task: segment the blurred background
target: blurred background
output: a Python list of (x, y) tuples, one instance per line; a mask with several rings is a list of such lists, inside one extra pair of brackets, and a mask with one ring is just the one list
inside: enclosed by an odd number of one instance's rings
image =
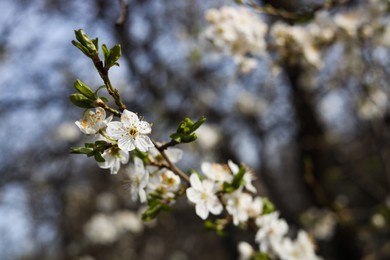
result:
[[(229, 230), (230, 236), (221, 238), (212, 232), (204, 232), (202, 222), (184, 200), (177, 201), (172, 214), (163, 213), (153, 223), (143, 224), (139, 219), (139, 205), (131, 202), (129, 192), (122, 186), (123, 172), (113, 176), (97, 167), (93, 159), (69, 154), (70, 147), (82, 145), (86, 140), (74, 123), (84, 112), (70, 103), (68, 97), (74, 91), (73, 84), (77, 78), (95, 89), (102, 84), (90, 61), (71, 44), (75, 29), (83, 28), (91, 38), (99, 37), (99, 42), (112, 46), (119, 42), (122, 46), (121, 67), (111, 69), (111, 82), (121, 91), (122, 97), (129, 110), (136, 111), (153, 125), (153, 138), (164, 142), (184, 117), (197, 118), (204, 114), (208, 122), (198, 130), (199, 139), (196, 143), (182, 147), (186, 152), (179, 165), (185, 170), (198, 169), (202, 161), (227, 162), (228, 158), (238, 163), (243, 162), (256, 172), (258, 190), (273, 201), (294, 230), (303, 228), (311, 232), (317, 242), (319, 253), (326, 259), (390, 259), (390, 88), (390, 33), (386, 36), (390, 6), (388, 1), (381, 1), (381, 9), (374, 7), (378, 1), (340, 1), (302, 0), (291, 6), (291, 1), (258, 1), (259, 5), (270, 4), (306, 18), (303, 22), (318, 22), (321, 35), (324, 22), (316, 16), (319, 9), (328, 8), (330, 20), (340, 14), (344, 30), (318, 49), (322, 66), (313, 68), (301, 53), (280, 60), (271, 55), (257, 59), (258, 65), (251, 73), (240, 74), (233, 59), (219, 52), (201, 35), (207, 25), (203, 13), (208, 9), (235, 4), (226, 0), (204, 1), (146, 0), (113, 1), (101, 0), (32, 0), (2, 0), (0, 22), (0, 145), (0, 260), (25, 259), (173, 259), (237, 259), (236, 242), (244, 239), (252, 243), (255, 233)], [(278, 22), (292, 25), (296, 22), (277, 16), (264, 16), (270, 27)], [(123, 17), (121, 3), (128, 3), (127, 15)], [(349, 26), (355, 19), (364, 21), (356, 27)]]

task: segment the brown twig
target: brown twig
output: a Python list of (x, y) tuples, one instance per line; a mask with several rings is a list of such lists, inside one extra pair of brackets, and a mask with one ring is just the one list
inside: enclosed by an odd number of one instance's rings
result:
[(115, 24), (118, 26), (122, 26), (126, 20), (127, 19), (128, 9), (128, 5), (127, 0), (119, 0), (120, 8), (120, 14)]
[(189, 182), (189, 177), (182, 171), (178, 168), (177, 168), (175, 164), (171, 162), (171, 161), (166, 154), (164, 150), (167, 148), (161, 148), (164, 146), (159, 146), (153, 139), (152, 141), (156, 148), (160, 153), (161, 155), (167, 163), (169, 167), (170, 170), (186, 181)]

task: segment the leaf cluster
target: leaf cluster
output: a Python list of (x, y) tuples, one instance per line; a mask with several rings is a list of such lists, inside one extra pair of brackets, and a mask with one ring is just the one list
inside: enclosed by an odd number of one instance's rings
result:
[(162, 201), (160, 196), (149, 196), (148, 201), (148, 207), (146, 211), (142, 214), (142, 220), (146, 221), (150, 221), (156, 218), (161, 211), (170, 211), (171, 209), (172, 208)]
[(107, 149), (112, 146), (112, 145), (103, 140), (99, 140), (94, 143), (85, 143), (85, 147), (72, 147), (71, 149), (71, 153), (74, 154), (86, 154), (88, 158), (89, 157), (95, 156), (94, 157), (97, 162), (105, 162), (105, 160), (102, 156), (101, 154)]
[(177, 144), (182, 143), (187, 143), (195, 141), (197, 138), (197, 136), (195, 132), (206, 120), (206, 118), (202, 116), (200, 119), (195, 122), (193, 122), (190, 118), (186, 118), (181, 122), (177, 128), (176, 132), (170, 135), (171, 140)]

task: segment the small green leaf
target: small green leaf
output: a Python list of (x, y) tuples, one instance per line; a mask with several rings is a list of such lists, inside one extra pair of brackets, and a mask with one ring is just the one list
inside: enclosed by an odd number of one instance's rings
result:
[(109, 56), (110, 52), (105, 44), (103, 44), (102, 47), (103, 54), (104, 56), (104, 60), (107, 61)]
[(213, 221), (209, 220), (205, 220), (204, 225), (205, 230), (216, 230), (217, 226), (216, 225)]
[(108, 98), (107, 98), (103, 96), (102, 96), (98, 98), (105, 102), (109, 102)]
[(95, 146), (98, 147), (102, 147), (102, 146), (106, 147), (108, 143), (106, 141), (102, 140), (99, 140), (95, 142)]
[(269, 214), (275, 212), (275, 208), (274, 204), (267, 198), (265, 196), (263, 199), (263, 210), (262, 214), (264, 215)]
[(86, 97), (92, 100), (95, 100), (96, 98), (95, 93), (85, 84), (81, 81), (80, 80), (76, 80), (76, 83), (75, 81), (74, 86), (78, 92), (82, 94)]
[(206, 120), (206, 119), (203, 115), (200, 119), (191, 126), (191, 131), (193, 132), (199, 128)]
[(170, 138), (176, 142), (179, 143), (181, 143), (181, 138), (182, 140), (183, 135), (179, 133), (174, 133), (170, 135)]
[(99, 38), (96, 38), (92, 40), (93, 43), (97, 51), (99, 50), (98, 39)]
[(196, 140), (197, 139), (197, 135), (194, 133), (191, 134), (186, 136), (182, 138), (181, 142), (186, 143), (192, 142)]
[(258, 252), (254, 254), (253, 259), (256, 260), (268, 260), (270, 259), (268, 255), (268, 254), (262, 252)]
[(99, 152), (95, 151), (94, 156), (95, 160), (98, 162), (105, 162), (105, 160)]
[(87, 56), (89, 56), (89, 52), (88, 49), (78, 42), (73, 40), (72, 39), (72, 44), (85, 54)]
[(75, 30), (76, 39), (78, 40), (80, 44), (74, 41), (71, 42), (77, 47), (86, 55), (91, 58), (92, 58), (97, 55), (98, 55), (98, 47), (96, 46), (98, 43), (98, 38), (91, 40), (85, 32), (81, 29), (77, 30)]
[(119, 59), (121, 55), (121, 46), (118, 44), (111, 48), (110, 51), (107, 61), (110, 67), (116, 65), (120, 66), (119, 65), (117, 62)]
[(71, 149), (71, 153), (74, 154), (88, 154), (92, 152), (93, 150), (89, 148), (81, 147), (72, 147)]
[(75, 105), (82, 108), (94, 108), (93, 101), (92, 101), (87, 98), (82, 94), (78, 93), (73, 93), (75, 94), (70, 95), (70, 101)]
[(86, 143), (84, 144), (86, 148), (89, 148), (94, 149), (95, 145), (92, 143)]
[(244, 166), (242, 165), (240, 165), (239, 172), (234, 175), (232, 183), (232, 188), (233, 186), (234, 190), (238, 189), (243, 183), (243, 178), (246, 172), (246, 170)]
[(157, 216), (162, 210), (167, 211), (172, 210), (170, 209), (172, 208), (165, 204), (157, 198), (153, 197), (149, 197), (148, 202), (149, 208), (143, 213), (142, 218), (145, 221), (149, 221), (155, 219)]
[(87, 34), (81, 29), (77, 30), (75, 30), (76, 39), (85, 47), (89, 50), (92, 51), (97, 51), (95, 44), (95, 42), (99, 41), (97, 39), (97, 37), (95, 40), (91, 40)]

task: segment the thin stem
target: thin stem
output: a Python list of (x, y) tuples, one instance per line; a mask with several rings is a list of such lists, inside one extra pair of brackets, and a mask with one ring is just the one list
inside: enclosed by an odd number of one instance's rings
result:
[(160, 146), (159, 149), (164, 150), (165, 150), (170, 147), (175, 145), (178, 144), (176, 141), (172, 140), (171, 141)]
[(161, 155), (167, 163), (169, 167), (170, 170), (186, 181), (189, 182), (189, 177), (182, 171), (178, 168), (177, 168), (175, 164), (171, 162), (171, 161), (166, 154), (164, 150), (163, 146), (159, 146), (153, 139), (152, 141), (156, 148), (160, 153)]
[(108, 69), (103, 66), (103, 62), (100, 60), (99, 56), (97, 56), (92, 59), (94, 65), (107, 88), (108, 93), (114, 98), (116, 104), (121, 112), (126, 109), (125, 105), (122, 101), (120, 97), (119, 91), (116, 89), (114, 89), (108, 75)]
[(110, 107), (105, 103), (101, 100), (98, 100), (97, 103), (98, 106), (101, 107), (106, 110), (117, 116), (120, 116), (121, 114), (120, 112)]

